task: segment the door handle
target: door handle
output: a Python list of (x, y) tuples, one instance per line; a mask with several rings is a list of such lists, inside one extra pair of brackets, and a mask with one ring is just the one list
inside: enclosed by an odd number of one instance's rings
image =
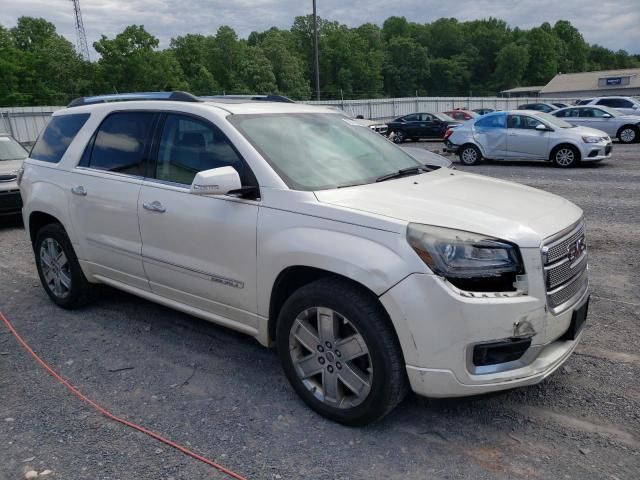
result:
[(144, 202), (143, 204), (143, 208), (147, 210), (160, 213), (165, 213), (166, 209), (158, 200), (151, 202)]
[(87, 194), (87, 190), (81, 185), (76, 185), (78, 186), (74, 186), (71, 188), (71, 192), (76, 195), (82, 196), (86, 196)]

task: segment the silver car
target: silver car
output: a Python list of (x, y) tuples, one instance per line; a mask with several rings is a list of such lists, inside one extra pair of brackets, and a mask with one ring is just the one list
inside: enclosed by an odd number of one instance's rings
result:
[(623, 143), (633, 143), (640, 140), (640, 112), (636, 115), (626, 115), (619, 112), (618, 110), (604, 106), (577, 106), (560, 109), (551, 114), (557, 117), (561, 118), (574, 125), (596, 128), (605, 132), (612, 137), (616, 137)]
[(640, 114), (640, 100), (632, 97), (618, 96), (608, 96), (606, 97), (600, 97), (583, 99), (578, 102), (577, 105), (603, 106), (615, 109), (626, 115), (636, 115)]
[(495, 112), (465, 123), (445, 133), (445, 151), (458, 154), (461, 162), (465, 165), (475, 165), (483, 159), (497, 160), (501, 159), (514, 160), (542, 160), (551, 161), (558, 167), (572, 167), (588, 161), (597, 162), (610, 157), (612, 148), (611, 139), (605, 132), (587, 127), (576, 127), (557, 117), (538, 111), (515, 110), (504, 112)]
[(28, 152), (11, 136), (4, 134), (0, 134), (0, 216), (9, 215), (19, 213), (22, 207), (22, 202), (18, 185), (16, 181), (18, 172), (22, 165), (23, 161), (28, 156)]

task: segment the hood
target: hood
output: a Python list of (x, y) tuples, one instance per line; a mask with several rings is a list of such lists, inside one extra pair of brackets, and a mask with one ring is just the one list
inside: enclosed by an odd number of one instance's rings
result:
[(570, 129), (565, 130), (574, 134), (582, 136), (594, 136), (609, 137), (609, 135), (604, 131), (593, 128), (582, 126), (577, 126)]
[(24, 160), (2, 160), (0, 163), (0, 175), (15, 174), (18, 169), (22, 166)]
[(440, 169), (426, 174), (360, 186), (314, 192), (320, 202), (367, 212), (409, 222), (419, 223), (469, 231), (508, 240), (522, 247), (539, 247), (542, 240), (566, 228), (579, 220), (583, 211), (572, 203), (558, 196), (529, 187), (488, 177), (445, 169)]

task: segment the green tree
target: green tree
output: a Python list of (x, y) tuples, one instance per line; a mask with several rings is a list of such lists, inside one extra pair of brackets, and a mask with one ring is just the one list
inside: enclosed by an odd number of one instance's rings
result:
[(102, 91), (127, 91), (131, 92), (149, 90), (167, 90), (182, 89), (187, 86), (182, 69), (170, 50), (158, 51), (159, 40), (145, 30), (142, 25), (132, 25), (125, 28), (123, 32), (110, 39), (103, 35), (100, 40), (94, 43), (94, 47), (101, 57), (97, 64), (99, 81), (99, 85)]
[(525, 76), (527, 82), (531, 85), (543, 85), (550, 81), (558, 72), (558, 48), (557, 41), (548, 23), (539, 27), (531, 29), (527, 35), (527, 39), (529, 55), (529, 62)]
[(558, 44), (559, 50), (558, 54), (559, 70), (564, 73), (579, 72), (584, 71), (587, 66), (588, 46), (580, 32), (566, 20), (560, 20), (553, 26), (553, 32), (559, 41)]
[(525, 45), (519, 45), (514, 42), (511, 42), (503, 47), (497, 54), (495, 63), (496, 67), (493, 74), (493, 84), (496, 91), (500, 91), (506, 89), (524, 85), (524, 77), (529, 61), (528, 47)]

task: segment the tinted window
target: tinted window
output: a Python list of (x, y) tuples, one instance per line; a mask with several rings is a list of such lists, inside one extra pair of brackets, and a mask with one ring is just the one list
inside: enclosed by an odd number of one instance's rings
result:
[(519, 129), (535, 129), (537, 126), (542, 124), (541, 122), (531, 117), (523, 115), (510, 115), (508, 122), (508, 128)]
[(505, 128), (506, 124), (506, 115), (491, 115), (482, 118), (475, 123), (475, 126), (483, 128)]
[(239, 173), (244, 185), (248, 182), (243, 161), (224, 134), (215, 126), (207, 122), (188, 116), (172, 114), (168, 114), (165, 121), (158, 150), (158, 159), (156, 169), (156, 178), (171, 182), (190, 185), (197, 172), (231, 165)]
[(90, 115), (86, 112), (81, 114), (73, 114), (53, 116), (45, 129), (38, 139), (31, 152), (30, 157), (37, 160), (54, 163), (58, 163), (75, 137), (78, 132), (86, 122)]
[(95, 169), (111, 171), (140, 176), (144, 175), (144, 163), (145, 149), (152, 130), (155, 113), (151, 112), (118, 112), (108, 116), (103, 122), (96, 134), (90, 159), (89, 166)]
[(598, 105), (603, 105), (614, 108), (633, 108), (633, 103), (625, 99), (607, 98), (606, 99), (602, 99), (597, 102)]
[(420, 119), (418, 114), (413, 114), (404, 117), (404, 121), (419, 121)]
[(15, 140), (9, 136), (0, 136), (0, 161), (17, 160), (22, 160), (28, 157), (28, 152)]
[(434, 120), (433, 116), (427, 113), (422, 113), (424, 114), (421, 114), (422, 121), (426, 122), (430, 122)]
[(585, 105), (590, 103), (593, 99), (585, 99), (577, 102), (576, 105)]
[(582, 108), (584, 109), (580, 109), (580, 117), (583, 118), (601, 118), (604, 116), (605, 112), (597, 108)]

